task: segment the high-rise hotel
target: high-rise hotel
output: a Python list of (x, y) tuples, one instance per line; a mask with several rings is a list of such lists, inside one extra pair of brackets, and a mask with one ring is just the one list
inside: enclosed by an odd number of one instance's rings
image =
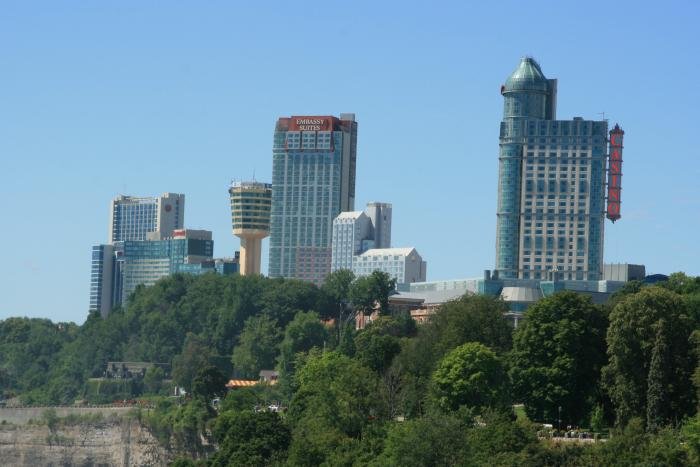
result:
[(320, 284), (331, 269), (332, 220), (340, 213), (354, 209), (357, 126), (354, 114), (343, 114), (339, 118), (331, 116), (295, 116), (278, 119), (275, 129), (273, 147), (272, 208), (271, 214), (269, 264), (268, 272), (270, 277), (298, 278)]
[(571, 120), (556, 120), (557, 80), (545, 78), (537, 62), (528, 57), (523, 59), (501, 88), (504, 99), (504, 114), (500, 129), (499, 174), (497, 216), (496, 269), (503, 278), (581, 280), (602, 280), (605, 206), (605, 185), (608, 138), (608, 121), (591, 121), (576, 117)]
[(139, 197), (120, 195), (112, 200), (110, 212), (109, 243), (130, 240), (146, 240), (147, 233), (158, 231), (169, 233), (176, 229), (182, 229), (184, 222), (185, 194), (165, 193), (157, 197)]

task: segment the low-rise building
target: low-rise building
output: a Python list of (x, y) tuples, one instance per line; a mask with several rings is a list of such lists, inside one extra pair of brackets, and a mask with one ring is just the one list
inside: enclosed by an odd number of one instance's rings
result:
[(378, 270), (387, 273), (391, 278), (396, 279), (396, 284), (408, 284), (416, 282), (424, 282), (426, 278), (427, 263), (422, 258), (415, 248), (394, 248), (372, 249), (366, 251), (360, 255), (353, 258), (352, 272), (359, 277), (369, 275)]

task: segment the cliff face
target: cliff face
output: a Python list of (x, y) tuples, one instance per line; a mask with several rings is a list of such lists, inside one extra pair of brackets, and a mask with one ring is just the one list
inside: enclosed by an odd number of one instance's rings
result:
[(136, 419), (124, 418), (102, 422), (85, 422), (70, 426), (59, 426), (52, 429), (45, 425), (22, 425), (0, 424), (0, 463), (4, 466), (155, 466), (166, 465), (171, 459), (167, 451), (160, 446), (155, 438)]

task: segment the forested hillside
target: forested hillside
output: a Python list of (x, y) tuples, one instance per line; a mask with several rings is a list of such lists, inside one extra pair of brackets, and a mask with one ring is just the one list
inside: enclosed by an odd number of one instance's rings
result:
[[(26, 404), (72, 404), (76, 399), (94, 399), (90, 379), (102, 377), (108, 360), (171, 364), (172, 375), (167, 377), (160, 368), (150, 368), (141, 382), (126, 389), (134, 397), (151, 399), (158, 407), (143, 419), (160, 441), (181, 455), (180, 464), (224, 465), (689, 465), (700, 460), (700, 419), (697, 414), (700, 385), (700, 279), (678, 273), (657, 287), (631, 282), (605, 306), (594, 305), (587, 298), (566, 291), (545, 299), (528, 309), (525, 321), (514, 331), (503, 316), (506, 306), (502, 301), (484, 296), (466, 296), (443, 305), (427, 324), (417, 326), (408, 316), (391, 314), (386, 300), (393, 284), (381, 273), (357, 280), (347, 270), (331, 274), (322, 288), (298, 281), (258, 277), (174, 275), (135, 292), (126, 308), (116, 310), (105, 319), (92, 314), (82, 326), (33, 319), (13, 318), (0, 322), (0, 389), (4, 399), (19, 398)], [(237, 389), (226, 394), (223, 385), (230, 378), (257, 379), (260, 369), (278, 369), (280, 384)], [(565, 431), (570, 426), (610, 439), (603, 443), (557, 443), (547, 440), (558, 427)], [(382, 315), (362, 331), (354, 331), (354, 313), (367, 313), (377, 303)], [(189, 396), (177, 399), (166, 396), (174, 385), (185, 388)], [(215, 408), (210, 402), (219, 395), (223, 401)]]

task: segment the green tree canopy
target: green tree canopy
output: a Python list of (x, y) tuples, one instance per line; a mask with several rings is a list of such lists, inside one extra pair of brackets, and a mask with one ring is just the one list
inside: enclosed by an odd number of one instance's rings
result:
[(695, 363), (692, 353), (690, 338), (693, 328), (692, 320), (686, 315), (685, 301), (675, 293), (659, 287), (646, 287), (617, 304), (610, 314), (610, 324), (607, 334), (609, 364), (603, 370), (603, 381), (614, 405), (618, 424), (624, 425), (633, 417), (646, 418), (649, 375), (656, 339), (661, 320), (663, 320), (669, 358), (665, 400), (667, 400), (675, 420), (679, 421), (694, 410), (694, 390), (689, 382)]
[(408, 316), (395, 317), (381, 316), (356, 334), (354, 339), (355, 349), (355, 357), (364, 365), (382, 374), (389, 368), (393, 359), (401, 350), (401, 338), (410, 336), (415, 334), (416, 330), (415, 322)]
[(440, 356), (467, 342), (479, 342), (498, 352), (505, 352), (511, 349), (512, 341), (512, 328), (505, 318), (505, 314), (508, 310), (507, 304), (502, 300), (488, 296), (467, 294), (457, 299), (442, 304), (437, 313), (431, 317), (430, 323), (425, 329), (428, 338), (432, 338)]
[(326, 419), (336, 428), (347, 436), (356, 437), (360, 435), (364, 426), (374, 419), (382, 417), (385, 412), (383, 405), (377, 396), (379, 384), (378, 377), (368, 369), (351, 359), (336, 352), (312, 352), (296, 375), (297, 390), (289, 406), (288, 417), (293, 427), (302, 419), (310, 417)]
[(192, 383), (199, 370), (208, 366), (211, 354), (211, 350), (206, 344), (204, 340), (192, 333), (188, 333), (181, 354), (177, 355), (173, 360), (173, 370), (172, 374), (175, 382), (189, 392), (192, 390)]
[(466, 434), (469, 427), (464, 421), (454, 416), (441, 414), (440, 416), (433, 415), (392, 424), (387, 434), (383, 454), (371, 465), (382, 466), (403, 466), (410, 467), (466, 465), (470, 457)]
[(192, 383), (192, 392), (195, 397), (199, 397), (208, 403), (215, 397), (225, 394), (227, 379), (217, 367), (210, 365), (198, 371)]
[(386, 411), (379, 394), (379, 379), (373, 372), (348, 357), (336, 352), (328, 352), (312, 351), (296, 373), (296, 390), (287, 411), (287, 419), (292, 427), (293, 437), (289, 461), (291, 465), (321, 465), (327, 460), (333, 451), (361, 438), (364, 433), (383, 418)]
[(322, 292), (328, 297), (333, 305), (335, 310), (345, 306), (349, 301), (351, 285), (355, 278), (355, 276), (353, 272), (347, 269), (339, 269), (327, 275), (321, 288)]
[(389, 296), (396, 286), (396, 280), (391, 278), (387, 273), (378, 270), (374, 270), (370, 275), (359, 277), (351, 284), (349, 292), (350, 300), (357, 311), (366, 314), (371, 314), (377, 305), (381, 314), (389, 314), (388, 300)]
[(275, 321), (265, 315), (261, 315), (248, 318), (240, 335), (238, 344), (233, 351), (232, 362), (236, 373), (248, 378), (257, 379), (260, 370), (274, 368), (279, 351), (279, 347), (282, 337), (282, 332)]
[(235, 466), (262, 466), (271, 465), (277, 461), (284, 459), (291, 439), (290, 430), (276, 412), (264, 412), (243, 411), (239, 412), (224, 412), (217, 421), (215, 430), (223, 439), (219, 449), (213, 457), (209, 465), (218, 467)]
[(528, 416), (533, 420), (551, 422), (558, 419), (560, 406), (562, 420), (568, 424), (580, 424), (593, 408), (596, 400), (596, 391), (601, 369), (605, 362), (605, 337), (607, 321), (600, 309), (593, 305), (590, 298), (571, 292), (561, 292), (541, 300), (528, 308), (525, 314), (525, 319), (515, 332), (510, 371), (516, 397), (524, 403)]
[(296, 367), (295, 363), (298, 353), (303, 352), (307, 352), (313, 348), (323, 348), (328, 339), (328, 332), (325, 326), (321, 323), (319, 315), (315, 312), (301, 312), (297, 314), (292, 322), (286, 327), (284, 337), (280, 345), (280, 353), (279, 362), (280, 376), (284, 380), (284, 384), (288, 386), (293, 380)]
[(441, 361), (432, 377), (433, 393), (439, 407), (446, 411), (454, 411), (463, 406), (474, 410), (478, 413), (484, 408), (492, 408), (503, 409), (509, 406), (510, 402), (509, 393), (509, 383), (505, 367), (493, 351), (479, 343), (473, 342), (461, 345), (446, 355)]

